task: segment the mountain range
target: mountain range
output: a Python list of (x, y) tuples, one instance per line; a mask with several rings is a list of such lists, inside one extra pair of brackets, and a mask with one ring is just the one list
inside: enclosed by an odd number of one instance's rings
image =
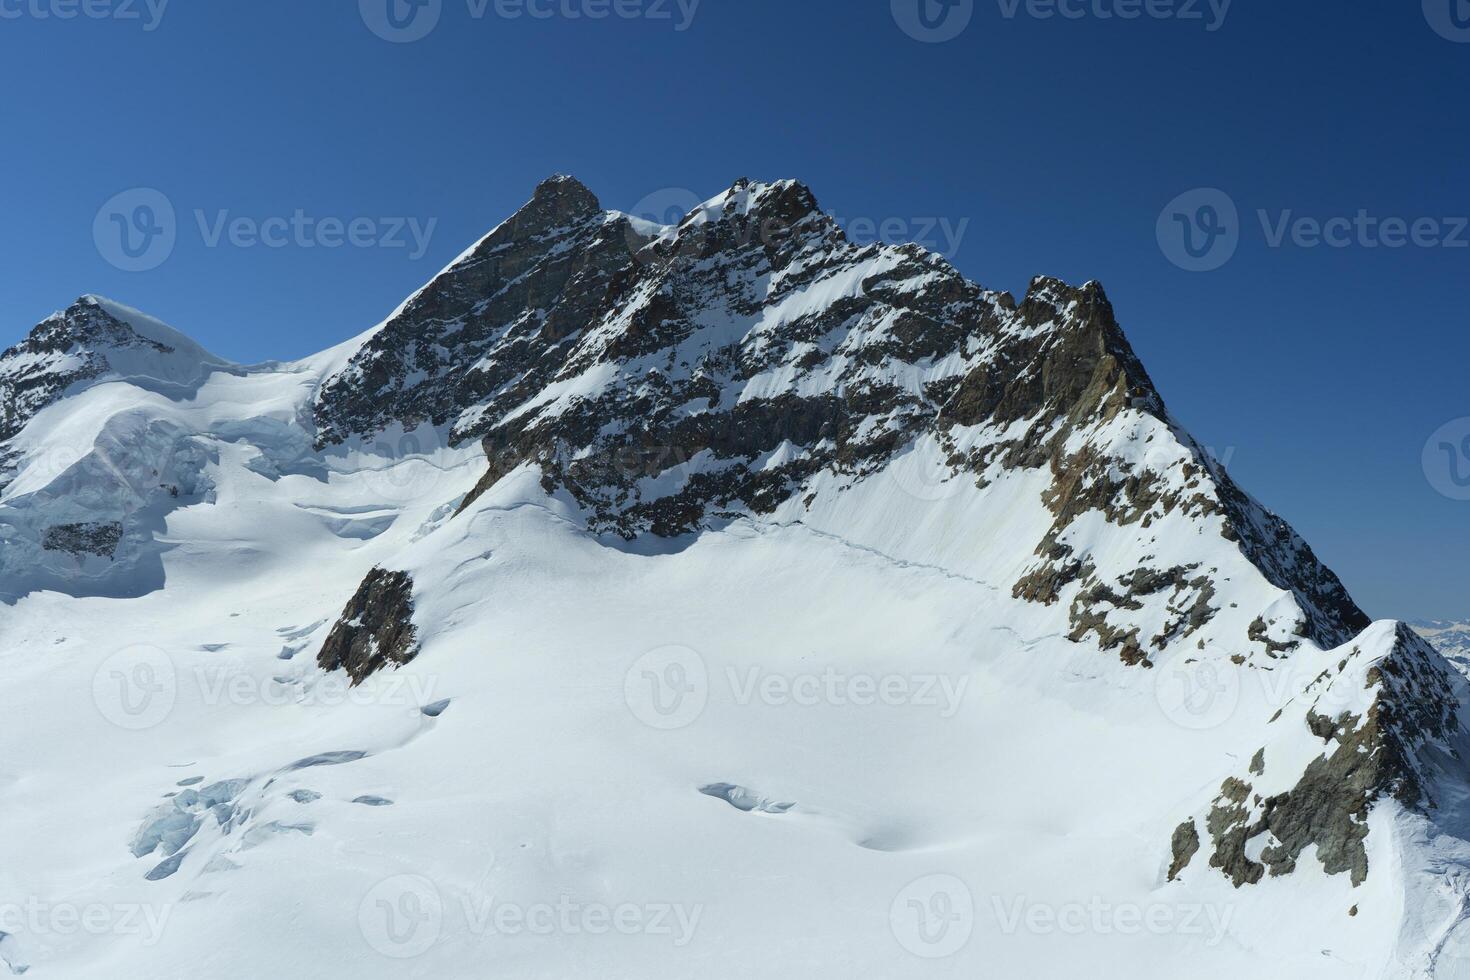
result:
[(1023, 297), (980, 287), (921, 246), (852, 243), (802, 183), (740, 181), (668, 227), (608, 210), (575, 178), (556, 176), (376, 327), (303, 361), (234, 365), (138, 310), (92, 295), (47, 318), (0, 358), (0, 683), (12, 716), (0, 735), (0, 785), (12, 823), (0, 854), (0, 968), (39, 977), (228, 975), (721, 977), (793, 971), (820, 977), (1127, 976), (1470, 977), (1466, 630), (1371, 621), (1300, 536), (1248, 492), (1178, 422), (1131, 346), (1101, 285), (1036, 277)]

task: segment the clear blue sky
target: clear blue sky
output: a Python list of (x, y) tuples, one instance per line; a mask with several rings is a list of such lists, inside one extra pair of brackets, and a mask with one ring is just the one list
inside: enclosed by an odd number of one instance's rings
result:
[[(539, 18), (517, 0), (442, 0), (435, 29), (416, 43), (390, 43), (372, 33), (356, 0), (169, 3), (155, 26), (145, 0), (86, 0), (92, 11), (142, 16), (57, 18), (82, 0), (0, 0), (0, 76), (5, 154), (0, 159), (0, 346), (84, 291), (103, 293), (167, 319), (222, 355), (245, 361), (301, 356), (362, 331), (523, 201), (543, 176), (570, 171), (622, 210), (668, 187), (714, 195), (738, 176), (802, 178), (843, 219), (889, 220), (919, 236), (933, 217), (965, 229), (954, 261), (973, 280), (1020, 293), (1035, 273), (1102, 281), (1172, 409), (1254, 494), (1295, 523), (1375, 617), (1470, 617), (1470, 504), (1436, 493), (1420, 457), (1439, 426), (1470, 414), (1469, 247), (1366, 248), (1355, 231), (1346, 247), (1273, 246), (1256, 216), (1440, 219), (1470, 215), (1469, 43), (1460, 43), (1449, 0), (1341, 5), (1235, 0), (1224, 19), (1199, 0), (1200, 19), (1099, 17), (1126, 10), (1130, 0), (1065, 0), (1079, 20), (1005, 0), (928, 11), (946, 41), (923, 44), (916, 0), (774, 0), (701, 0), (688, 23), (678, 0), (532, 0)], [(196, 219), (293, 217), (437, 220), (425, 254), (406, 248), (209, 247)], [(137, 186), (159, 189), (177, 211), (177, 245), (157, 269), (125, 273), (104, 259), (92, 234), (103, 202)], [(1194, 188), (1221, 188), (1239, 211), (1234, 258), (1214, 272), (1188, 272), (1169, 260), (1156, 235), (1162, 208)], [(1206, 231), (1199, 197), (1173, 209)]]

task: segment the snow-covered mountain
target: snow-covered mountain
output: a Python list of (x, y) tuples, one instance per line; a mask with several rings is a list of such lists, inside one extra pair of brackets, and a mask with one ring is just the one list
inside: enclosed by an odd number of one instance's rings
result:
[(1447, 621), (1419, 621), (1412, 624), (1416, 631), (1429, 641), (1448, 657), (1470, 660), (1470, 623)]
[(802, 184), (740, 182), (667, 228), (604, 209), (578, 181), (559, 176), (374, 329), (303, 362), (234, 366), (137, 311), (87, 296), (0, 357), (0, 683), (12, 720), (0, 733), (0, 784), (11, 820), (0, 857), (0, 963), (39, 976), (738, 976), (795, 971), (819, 977), (1127, 976), (1470, 977), (1465, 677), (1407, 626), (1370, 622), (1298, 535), (1252, 498), (1179, 426), (1124, 336), (1101, 286), (1037, 278), (1022, 299), (980, 288), (924, 248), (850, 243)]

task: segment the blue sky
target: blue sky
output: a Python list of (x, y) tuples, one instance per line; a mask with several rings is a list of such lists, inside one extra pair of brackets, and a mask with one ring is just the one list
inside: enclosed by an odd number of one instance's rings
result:
[[(714, 195), (738, 177), (799, 177), (858, 234), (920, 238), (982, 284), (1022, 293), (1033, 274), (1103, 281), (1130, 336), (1176, 414), (1254, 494), (1294, 523), (1375, 617), (1470, 617), (1470, 491), (1460, 486), (1470, 458), (1470, 346), (1465, 289), (1470, 269), (1470, 138), (1462, 105), (1470, 80), (1470, 7), (1458, 0), (1342, 5), (1254, 0), (926, 0), (839, 0), (432, 0), (389, 21), (386, 0), (179, 2), (151, 0), (0, 0), (1, 131), (0, 346), (83, 292), (101, 292), (166, 319), (221, 354), (244, 362), (301, 356), (362, 331), (523, 201), (543, 176), (573, 172), (616, 209)], [(158, 199), (135, 189), (152, 188), (175, 213), (172, 249), (131, 259), (118, 250), (116, 219), (138, 236), (161, 221)]]

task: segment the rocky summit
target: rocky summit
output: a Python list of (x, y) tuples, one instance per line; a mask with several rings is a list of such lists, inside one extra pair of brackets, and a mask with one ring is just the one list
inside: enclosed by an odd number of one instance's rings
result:
[[(921, 246), (853, 243), (802, 183), (739, 181), (668, 226), (609, 210), (575, 178), (557, 176), (371, 331), (302, 362), (232, 365), (136, 309), (85, 296), (0, 356), (0, 630), (12, 655), (6, 702), (23, 706), (0, 743), (0, 759), (68, 739), (88, 745), (33, 780), (0, 779), (33, 847), (0, 852), (9, 888), (57, 901), (177, 906), (172, 926), (147, 945), (0, 927), (0, 959), (14, 971), (187, 975), (207, 956), (234, 959), (247, 941), (223, 910), (282, 940), (254, 968), (396, 976), (408, 956), (428, 975), (457, 976), (467, 958), (504, 976), (721, 975), (796, 969), (825, 976), (1043, 976), (1060, 953), (1033, 913), (1089, 903), (1140, 917), (1192, 909), (1218, 929), (1090, 930), (1067, 952), (1148, 974), (1453, 977), (1470, 961), (1466, 663), (1447, 624), (1372, 623), (1298, 534), (1249, 494), (1183, 429), (1130, 344), (1103, 286), (1036, 277), (1022, 298), (979, 286)], [(587, 929), (516, 934), (493, 912), (499, 904), (637, 910), (646, 927), (611, 941)], [(912, 909), (947, 911), (940, 930), (904, 925)], [(416, 909), (400, 928), (381, 925), (379, 909)], [(649, 923), (681, 922), (675, 942)], [(953, 949), (932, 937), (966, 929)]]

